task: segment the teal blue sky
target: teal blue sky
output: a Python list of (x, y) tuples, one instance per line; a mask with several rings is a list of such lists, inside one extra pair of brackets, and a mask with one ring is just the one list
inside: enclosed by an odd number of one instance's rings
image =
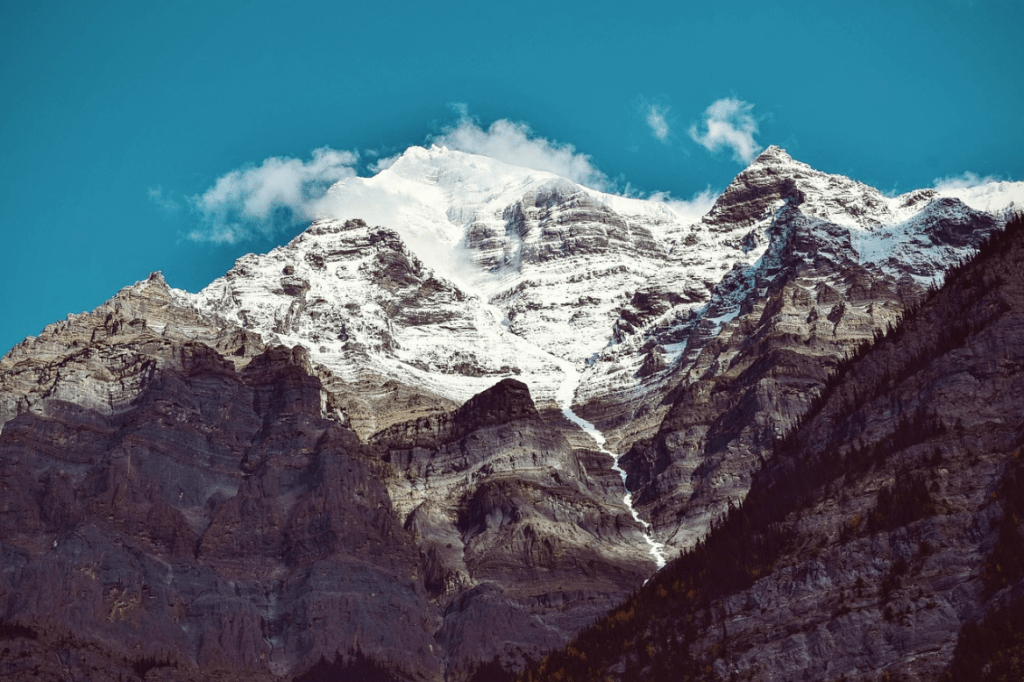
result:
[[(236, 257), (286, 241), (304, 226), (302, 215), (256, 225), (232, 243), (210, 241), (210, 220), (194, 201), (235, 169), (258, 168), (270, 156), (310, 160), (318, 147), (353, 153), (345, 171), (368, 175), (375, 160), (459, 129), (498, 136), (495, 120), (525, 124), (540, 148), (584, 154), (614, 190), (688, 197), (707, 188), (722, 190), (754, 150), (775, 143), (816, 168), (853, 177), (888, 192), (902, 192), (966, 172), (1006, 179), (1024, 179), (1024, 1), (950, 0), (838, 3), (779, 1), (716, 3), (656, 2), (305, 2), (64, 2), (0, 0), (0, 227), (4, 236), (0, 288), (0, 353), (52, 321), (99, 305), (120, 288), (161, 269), (171, 285), (195, 291), (228, 269)], [(706, 136), (709, 109), (716, 101), (733, 143), (716, 148)], [(311, 191), (327, 183), (297, 161)]]

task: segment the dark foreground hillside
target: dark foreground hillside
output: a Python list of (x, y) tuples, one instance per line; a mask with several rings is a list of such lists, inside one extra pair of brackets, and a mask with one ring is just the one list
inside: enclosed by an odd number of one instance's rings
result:
[(1020, 679), (1024, 648), (1024, 373), (1024, 222), (1019, 217), (983, 248), (975, 259), (950, 273), (945, 284), (893, 330), (841, 366), (811, 410), (762, 467), (744, 503), (723, 518), (704, 542), (657, 574), (643, 589), (568, 645), (522, 673), (521, 680), (931, 680)]
[[(224, 682), (466, 679), (480, 662), (497, 657), (506, 665), (559, 645), (642, 583), (653, 563), (643, 546), (641, 530), (620, 501), (620, 480), (605, 455), (571, 445), (574, 427), (560, 416), (539, 414), (524, 383), (502, 380), (448, 415), (397, 425), (368, 445), (328, 413), (322, 387), (302, 349), (272, 348), (259, 353), (240, 371), (215, 347), (153, 335), (109, 341), (98, 335), (70, 358), (44, 365), (37, 374), (70, 373), (77, 363), (124, 384), (138, 366), (145, 386), (125, 408), (109, 416), (66, 400), (50, 403), (44, 416), (25, 411), (4, 425), (0, 437), (0, 680), (47, 680)], [(398, 515), (394, 481), (440, 488), (436, 501)], [(77, 323), (108, 319), (101, 315), (85, 315)]]

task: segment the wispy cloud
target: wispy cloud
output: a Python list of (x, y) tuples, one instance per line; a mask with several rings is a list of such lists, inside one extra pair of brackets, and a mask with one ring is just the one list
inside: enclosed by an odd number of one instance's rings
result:
[(751, 113), (754, 105), (735, 98), (723, 98), (712, 103), (704, 112), (703, 131), (695, 124), (690, 127), (689, 134), (693, 140), (710, 151), (714, 152), (724, 148), (732, 150), (734, 160), (740, 163), (750, 163), (755, 157), (760, 148), (754, 137), (758, 132), (758, 123)]
[(649, 200), (662, 202), (687, 221), (697, 222), (709, 212), (720, 194), (720, 193), (713, 191), (709, 185), (706, 189), (695, 194), (688, 200), (675, 199), (666, 192), (655, 192), (646, 197)]
[(318, 216), (318, 206), (328, 187), (341, 179), (355, 175), (354, 165), (358, 159), (357, 153), (323, 147), (313, 151), (309, 161), (286, 157), (269, 157), (257, 166), (249, 166), (224, 174), (204, 193), (189, 198), (190, 207), (199, 214), (200, 225), (188, 235), (193, 240), (232, 243), (256, 237), (268, 237), (299, 220), (309, 220)]
[(369, 171), (375, 174), (387, 169), (391, 167), (401, 156), (401, 154), (397, 154), (392, 156), (380, 158), (369, 164), (367, 167)]
[(156, 186), (147, 189), (148, 198), (152, 201), (164, 211), (168, 213), (174, 213), (181, 209), (181, 204), (176, 200), (166, 194), (162, 186)]
[[(326, 197), (327, 188), (340, 180), (356, 175), (357, 152), (340, 151), (324, 147), (313, 151), (309, 160), (286, 157), (270, 157), (260, 163), (225, 173), (205, 192), (187, 198), (184, 203), (197, 215), (198, 226), (187, 235), (193, 240), (232, 243), (263, 237), (271, 237), (298, 222), (310, 220), (330, 214), (334, 203)], [(577, 152), (572, 145), (554, 142), (535, 135), (527, 124), (503, 119), (494, 122), (485, 130), (469, 115), (465, 105), (453, 105), (460, 118), (428, 141), (454, 149), (487, 156), (508, 163), (557, 174), (596, 189), (611, 190), (614, 183), (592, 164), (589, 156)], [(166, 211), (177, 210), (181, 204), (168, 196), (160, 186), (148, 189), (151, 200)], [(390, 167), (399, 156), (377, 158), (366, 167), (375, 173)], [(373, 151), (365, 153), (371, 157), (378, 153)]]
[[(608, 192), (614, 184), (606, 175), (595, 167), (588, 155), (577, 152), (573, 145), (551, 141), (535, 135), (530, 126), (525, 123), (501, 119), (494, 122), (485, 130), (469, 115), (465, 105), (453, 105), (459, 116), (457, 123), (446, 128), (431, 140), (435, 144), (462, 151), (487, 156), (511, 164), (557, 174), (592, 188)], [(390, 161), (383, 158), (377, 166)]]
[(936, 190), (943, 191), (962, 189), (966, 189), (993, 182), (997, 182), (1001, 179), (993, 176), (981, 176), (975, 173), (969, 171), (958, 175), (937, 178), (933, 181), (933, 185)]
[[(164, 210), (173, 211), (186, 208), (195, 214), (197, 224), (187, 237), (197, 241), (236, 243), (257, 238), (271, 238), (297, 223), (352, 210), (364, 218), (371, 216), (381, 225), (398, 220), (383, 203), (387, 201), (367, 186), (356, 184), (348, 186), (343, 207), (337, 197), (328, 196), (327, 190), (338, 181), (355, 176), (360, 153), (323, 147), (313, 151), (309, 160), (287, 157), (272, 157), (224, 174), (205, 192), (177, 201), (160, 186), (147, 189), (150, 199)], [(452, 105), (459, 118), (426, 141), (452, 149), (485, 156), (514, 165), (553, 173), (600, 191), (618, 192), (619, 185), (594, 165), (590, 156), (577, 151), (573, 145), (550, 140), (536, 135), (528, 124), (504, 119), (497, 120), (485, 128), (469, 114), (465, 105)], [(688, 200), (673, 199), (666, 193), (652, 193), (648, 198), (665, 203), (678, 213), (698, 219), (708, 211), (717, 196), (709, 188)], [(671, 133), (667, 118), (669, 107), (649, 104), (643, 114), (658, 140), (667, 140)], [(388, 169), (401, 155), (379, 158), (379, 151), (368, 150), (362, 155), (374, 161), (362, 165), (375, 173)], [(639, 196), (626, 184), (624, 196)]]
[(666, 118), (670, 107), (653, 104), (645, 103), (641, 107), (641, 112), (645, 116), (645, 120), (655, 138), (664, 143), (667, 142), (670, 134), (670, 126)]

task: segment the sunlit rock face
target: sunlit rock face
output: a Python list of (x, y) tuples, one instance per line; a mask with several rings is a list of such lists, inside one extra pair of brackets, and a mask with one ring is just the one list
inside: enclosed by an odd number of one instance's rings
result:
[[(898, 282), (906, 276), (922, 288), (939, 279), (947, 264), (964, 257), (985, 231), (1004, 219), (1005, 208), (1022, 199), (1019, 184), (997, 183), (987, 189), (960, 190), (960, 199), (923, 189), (893, 198), (848, 178), (819, 172), (771, 146), (732, 182), (706, 214), (680, 202), (633, 199), (599, 192), (550, 174), (511, 166), (491, 159), (435, 147), (410, 149), (376, 177), (344, 179), (328, 193), (332, 215), (270, 254), (242, 258), (232, 271), (200, 293), (193, 304), (282, 343), (306, 345), (314, 359), (350, 384), (393, 380), (459, 404), (504, 377), (522, 379), (541, 403), (552, 401), (566, 381), (578, 381), (574, 399), (623, 452), (638, 438), (651, 436), (665, 414), (665, 396), (705, 336), (719, 333), (723, 316), (735, 315), (749, 290), (742, 275), (760, 267), (774, 240), (776, 255), (790, 231), (776, 223), (776, 213), (789, 202), (823, 228), (788, 246), (813, 266), (817, 248), (829, 241), (828, 259), (844, 258)], [(375, 402), (369, 409), (352, 402), (353, 425), (364, 436), (392, 423)]]
[[(0, 552), (0, 624), (15, 642), (14, 678), (37, 665), (53, 678), (178, 675), (180, 679), (276, 679), (300, 674), (321, 659), (358, 649), (416, 680), (465, 679), (476, 664), (495, 658), (512, 667), (562, 643), (644, 583), (657, 568), (638, 513), (671, 556), (694, 545), (719, 515), (746, 496), (753, 472), (809, 405), (838, 360), (891, 324), (1004, 220), (1022, 192), (1020, 184), (999, 183), (950, 195), (926, 189), (891, 198), (853, 180), (817, 172), (772, 146), (739, 175), (706, 213), (684, 203), (628, 198), (599, 192), (559, 177), (445, 149), (411, 149), (374, 178), (347, 178), (329, 192), (330, 213), (280, 248), (239, 259), (230, 271), (197, 294), (171, 289), (159, 274), (126, 288), (97, 309), (51, 325), (0, 359)], [(581, 417), (595, 424), (627, 473), (631, 504), (611, 458), (579, 426)]]
[(697, 217), (687, 217), (668, 204), (603, 194), (549, 174), (508, 166), (490, 159), (446, 150), (413, 148), (374, 179), (349, 178), (331, 190), (338, 219), (319, 221), (287, 245), (265, 255), (242, 258), (233, 270), (199, 294), (195, 305), (282, 341), (307, 345), (316, 361), (349, 379), (364, 373), (392, 377), (460, 403), (504, 377), (515, 377), (529, 384), (536, 400), (552, 401), (563, 382), (616, 339), (620, 308), (650, 281), (687, 292), (672, 302), (687, 309), (708, 298), (708, 290), (734, 262), (752, 263), (757, 253), (724, 243), (728, 237), (708, 236), (698, 248), (682, 249)]
[(444, 622), (436, 636), (448, 652), (449, 664), (461, 669), (494, 657), (519, 664), (526, 653), (556, 646), (634, 590), (654, 568), (640, 527), (622, 501), (622, 480), (611, 469), (611, 459), (579, 442), (579, 431), (557, 411), (538, 412), (524, 383), (508, 378), (470, 400), (453, 413), (439, 418), (429, 417), (391, 427), (375, 436), (372, 443), (391, 472), (387, 482), (395, 510), (421, 551), (423, 581), (430, 596), (443, 608)]

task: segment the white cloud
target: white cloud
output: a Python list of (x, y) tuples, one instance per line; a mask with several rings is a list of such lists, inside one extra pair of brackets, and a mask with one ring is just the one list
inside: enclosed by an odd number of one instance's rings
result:
[[(224, 174), (206, 191), (180, 202), (169, 196), (158, 186), (147, 190), (152, 201), (167, 211), (177, 210), (184, 204), (198, 216), (198, 225), (188, 236), (192, 240), (232, 243), (258, 238), (270, 238), (298, 223), (334, 214), (338, 200), (327, 195), (327, 190), (338, 181), (355, 176), (360, 153), (323, 147), (313, 151), (310, 160), (287, 157), (270, 157), (255, 165), (250, 165)], [(535, 135), (528, 124), (500, 118), (484, 130), (468, 113), (465, 105), (452, 105), (460, 118), (427, 141), (453, 149), (486, 156), (506, 163), (553, 173), (600, 191), (618, 193), (616, 182), (594, 166), (590, 156), (578, 152), (573, 145), (551, 141)], [(375, 216), (378, 224), (389, 224), (387, 219), (396, 219), (382, 203), (383, 199), (361, 185), (350, 184), (345, 195), (347, 209), (350, 203), (369, 215)], [(655, 193), (648, 198), (663, 202), (681, 215), (699, 219), (712, 205), (716, 197), (710, 188), (688, 200), (673, 199), (666, 193)], [(645, 111), (655, 137), (666, 140), (671, 131), (666, 120), (669, 107), (650, 105)], [(402, 154), (381, 158), (378, 151), (368, 150), (363, 155), (374, 159), (366, 168), (375, 173), (390, 167)], [(627, 184), (624, 196), (634, 195)]]
[(970, 171), (959, 175), (939, 178), (934, 181), (934, 187), (940, 196), (958, 199), (976, 210), (1005, 215), (1009, 217), (1008, 211), (1017, 211), (1019, 206), (1024, 206), (1024, 182), (1009, 181), (995, 176), (982, 176)]
[(386, 157), (380, 158), (368, 165), (368, 169), (375, 174), (387, 169), (391, 167), (402, 155), (401, 153)]
[(709, 185), (702, 191), (695, 194), (688, 200), (673, 199), (667, 192), (656, 192), (646, 197), (648, 200), (659, 201), (665, 204), (687, 222), (696, 222), (709, 212), (720, 194), (713, 191)]
[(751, 114), (752, 104), (733, 98), (724, 98), (714, 102), (705, 110), (703, 125), (707, 132), (701, 133), (695, 123), (688, 131), (693, 140), (713, 153), (723, 148), (732, 149), (733, 159), (740, 163), (750, 163), (755, 157), (760, 148), (754, 137), (758, 132), (757, 120)]
[[(506, 163), (557, 174), (589, 187), (604, 191), (610, 190), (613, 184), (607, 175), (596, 168), (588, 155), (578, 153), (573, 145), (554, 142), (535, 136), (528, 124), (503, 119), (497, 120), (484, 130), (468, 114), (465, 105), (452, 105), (460, 115), (459, 121), (431, 140), (435, 144), (462, 151), (487, 156)], [(389, 160), (382, 159), (378, 165)]]
[(646, 122), (650, 128), (655, 138), (662, 142), (667, 142), (670, 132), (670, 127), (667, 121), (666, 116), (669, 110), (668, 107), (652, 104), (645, 104), (643, 107)]
[(201, 226), (188, 235), (193, 240), (234, 243), (250, 238), (271, 236), (293, 222), (317, 218), (318, 206), (328, 187), (339, 180), (355, 175), (354, 165), (359, 154), (322, 147), (313, 151), (309, 161), (286, 157), (269, 157), (258, 166), (250, 166), (227, 173), (204, 193), (189, 198), (190, 205), (200, 216)]
[(934, 188), (940, 192), (963, 189), (967, 189), (994, 182), (998, 182), (1000, 179), (993, 176), (981, 176), (975, 173), (969, 171), (959, 175), (936, 178), (933, 182)]

